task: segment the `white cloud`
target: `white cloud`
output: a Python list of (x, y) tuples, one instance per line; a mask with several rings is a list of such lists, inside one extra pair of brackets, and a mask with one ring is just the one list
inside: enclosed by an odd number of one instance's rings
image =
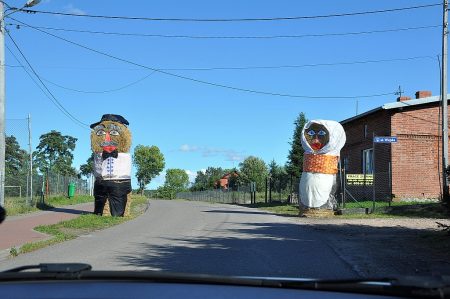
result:
[(184, 171), (188, 174), (189, 178), (189, 182), (192, 183), (194, 182), (197, 175), (197, 173), (190, 170), (186, 170)]
[(152, 189), (156, 189), (161, 186), (164, 185), (165, 179), (166, 171), (162, 171), (158, 176), (151, 180), (150, 186), (146, 187)]
[(183, 152), (194, 152), (199, 150), (199, 147), (195, 146), (192, 146), (187, 144), (183, 144), (183, 146), (182, 144), (179, 150)]
[(72, 4), (69, 4), (64, 7), (64, 11), (68, 13), (80, 15), (86, 15), (87, 13), (81, 9), (77, 8)]
[(246, 156), (241, 153), (231, 149), (214, 148), (214, 147), (199, 146), (186, 144), (184, 144), (180, 146), (179, 151), (184, 152), (200, 152), (203, 157), (207, 157), (222, 156), (225, 158), (225, 161), (239, 162), (245, 159)]

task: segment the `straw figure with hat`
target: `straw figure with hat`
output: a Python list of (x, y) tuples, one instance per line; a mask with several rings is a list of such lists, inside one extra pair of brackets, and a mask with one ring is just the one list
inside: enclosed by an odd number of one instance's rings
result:
[(98, 215), (129, 216), (130, 197), (132, 189), (131, 186), (131, 156), (129, 152), (131, 145), (131, 133), (127, 126), (129, 125), (128, 121), (122, 116), (113, 114), (104, 114), (100, 121), (91, 125), (91, 147), (94, 154), (94, 174), (95, 178), (94, 189), (95, 204), (94, 213)]

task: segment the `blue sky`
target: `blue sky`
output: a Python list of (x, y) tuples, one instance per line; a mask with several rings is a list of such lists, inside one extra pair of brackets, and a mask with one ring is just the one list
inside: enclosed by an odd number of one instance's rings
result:
[[(133, 147), (139, 144), (158, 146), (166, 157), (166, 168), (182, 168), (192, 173), (210, 166), (229, 168), (238, 165), (246, 156), (255, 155), (268, 162), (273, 159), (280, 164), (285, 164), (294, 127), (293, 122), (300, 112), (304, 112), (308, 119), (330, 119), (339, 121), (355, 115), (357, 102), (360, 113), (396, 99), (394, 94), (379, 97), (342, 99), (338, 97), (393, 93), (401, 86), (406, 95), (413, 97), (416, 90), (431, 90), (434, 96), (439, 94), (439, 71), (437, 57), (441, 51), (441, 5), (428, 8), (342, 17), (263, 22), (182, 22), (105, 19), (16, 12), (7, 20), (9, 33), (52, 93), (69, 113), (85, 124), (96, 122), (106, 113), (120, 114), (128, 119), (133, 136)], [(231, 1), (97, 1), (65, 1), (45, 0), (31, 9), (46, 11), (96, 15), (160, 18), (259, 18), (326, 15), (380, 10), (439, 3), (434, 1)], [(78, 138), (75, 154), (75, 167), (83, 164), (90, 155), (89, 129), (74, 122), (60, 111), (31, 80), (10, 51), (25, 64), (13, 42), (6, 37), (6, 64), (6, 119), (32, 118), (33, 147), (37, 146), (40, 135), (53, 130)], [(87, 50), (25, 26), (18, 28), (16, 20), (32, 26), (73, 30), (158, 35), (236, 37), (287, 36), (304, 36), (295, 38), (219, 38), (215, 39), (152, 37), (86, 33), (46, 29), (42, 30), (93, 49), (133, 63), (127, 63)], [(150, 68), (163, 69), (176, 75), (227, 86), (264, 92), (330, 98), (326, 99), (276, 96), (239, 91), (201, 83), (151, 71)], [(7, 133), (17, 135), (25, 148), (26, 122), (12, 120), (6, 123)], [(151, 189), (163, 183), (160, 176), (151, 183)], [(10, 6), (21, 7), (22, 1), (7, 1)], [(368, 34), (341, 34), (389, 30)], [(398, 29), (425, 27), (421, 29), (399, 30)], [(244, 67), (248, 69), (218, 69)], [(215, 69), (211, 70), (191, 70), (200, 68)], [(251, 68), (247, 67), (277, 67), (273, 68)]]

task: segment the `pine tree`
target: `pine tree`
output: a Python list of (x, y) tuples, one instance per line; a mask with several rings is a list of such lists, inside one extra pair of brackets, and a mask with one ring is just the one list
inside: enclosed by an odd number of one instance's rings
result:
[(297, 118), (294, 123), (295, 127), (294, 132), (292, 139), (289, 143), (291, 146), (288, 157), (288, 160), (286, 164), (286, 168), (289, 175), (296, 178), (299, 178), (302, 172), (303, 162), (303, 157), (304, 151), (301, 144), (301, 138), (302, 138), (301, 134), (304, 126), (307, 122), (307, 120), (304, 113), (302, 111)]

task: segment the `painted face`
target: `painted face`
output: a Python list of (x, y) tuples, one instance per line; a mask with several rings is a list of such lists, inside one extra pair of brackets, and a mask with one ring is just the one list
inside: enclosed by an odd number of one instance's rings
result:
[(101, 151), (111, 152), (118, 149), (118, 152), (128, 152), (130, 148), (131, 144), (131, 134), (128, 128), (124, 125), (120, 123), (116, 122), (109, 121), (105, 121), (100, 123), (94, 127), (91, 133), (91, 147), (94, 152), (103, 152)]
[(326, 145), (328, 144), (329, 140), (329, 133), (325, 126), (316, 123), (312, 123), (309, 127), (304, 130), (304, 135), (308, 143), (314, 151), (317, 151), (321, 149)]

